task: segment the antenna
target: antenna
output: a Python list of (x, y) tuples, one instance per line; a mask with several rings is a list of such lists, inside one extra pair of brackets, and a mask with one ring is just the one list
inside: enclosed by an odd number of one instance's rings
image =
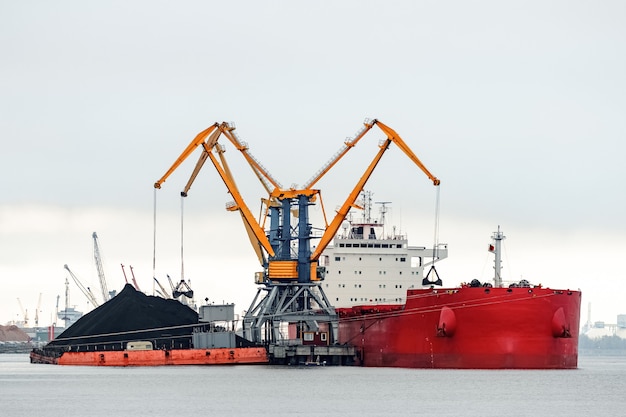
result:
[(380, 221), (382, 225), (382, 236), (384, 239), (385, 235), (385, 226), (384, 228), (385, 222), (385, 216), (388, 210), (387, 205), (392, 203), (389, 201), (383, 201), (381, 202), (376, 202), (376, 204), (380, 204), (381, 205), (380, 210)]

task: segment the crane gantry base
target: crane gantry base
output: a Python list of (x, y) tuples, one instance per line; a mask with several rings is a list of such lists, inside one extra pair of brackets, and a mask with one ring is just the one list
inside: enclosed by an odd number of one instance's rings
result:
[(275, 344), (287, 339), (284, 334), (284, 324), (295, 325), (298, 331), (318, 331), (322, 328), (329, 332), (329, 344), (334, 344), (338, 340), (338, 316), (326, 297), (319, 283), (272, 283), (259, 288), (255, 297), (243, 320), (243, 337), (251, 341), (257, 343)]

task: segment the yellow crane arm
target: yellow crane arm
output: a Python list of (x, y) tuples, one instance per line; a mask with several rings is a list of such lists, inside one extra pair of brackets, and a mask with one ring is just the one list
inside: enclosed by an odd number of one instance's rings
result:
[(270, 194), (272, 190), (269, 188), (282, 188), (281, 184), (271, 176), (271, 175), (267, 170), (249, 151), (248, 146), (242, 143), (234, 132), (234, 128), (230, 127), (226, 124), (225, 124), (220, 128), (224, 134), (231, 142), (242, 154), (265, 189)]
[(185, 187), (181, 193), (181, 195), (186, 197), (188, 192), (196, 178), (199, 172), (208, 158), (208, 153), (214, 146), (218, 146), (217, 141), (220, 135), (220, 130), (216, 130), (212, 132), (209, 138), (206, 142), (202, 142), (203, 150), (195, 167)]
[(440, 180), (430, 173), (429, 171), (409, 147), (395, 131), (378, 120), (374, 120), (374, 122), (405, 154), (430, 178), (435, 186), (440, 185)]
[(255, 232), (255, 227), (249, 223), (241, 211), (240, 212), (245, 229), (249, 239), (256, 254), (260, 264), (264, 265), (266, 260), (263, 251), (263, 245), (259, 241)]
[[(357, 134), (353, 144), (358, 140), (375, 124), (388, 136), (384, 143), (380, 145), (380, 149), (344, 203), (335, 216), (332, 222), (326, 229), (315, 250), (311, 256), (312, 261), (318, 260), (324, 250), (334, 237), (343, 221), (347, 215), (351, 207), (355, 207), (355, 202), (359, 195), (384, 153), (392, 142), (396, 144), (429, 178), (435, 186), (440, 186), (440, 180), (433, 175), (424, 165), (397, 133), (392, 129), (376, 119), (371, 124), (365, 123), (366, 128)], [(345, 153), (345, 151), (337, 157), (315, 177), (311, 183), (317, 182)]]
[[(257, 238), (257, 233), (255, 230), (263, 228), (256, 223), (249, 223), (253, 220), (246, 219), (246, 217), (240, 209), (239, 211), (247, 234), (259, 261), (262, 266), (265, 262), (265, 258), (262, 250), (263, 246)], [(215, 149), (219, 156), (221, 165), (225, 175), (234, 186), (236, 188), (236, 184), (230, 168), (224, 155), (225, 151), (219, 143), (215, 143)]]
[(311, 188), (317, 182), (351, 149), (357, 144), (360, 140), (373, 126), (376, 121), (371, 122), (367, 119), (364, 123), (364, 127), (357, 133), (354, 139), (350, 141), (347, 139), (341, 149), (310, 179), (302, 188), (307, 189)]
[(212, 153), (207, 150), (208, 155), (223, 181), (235, 202), (236, 206), (228, 209), (233, 210), (239, 210), (246, 224), (251, 230), (257, 241), (267, 252), (270, 256), (274, 256), (274, 251), (264, 231), (260, 226), (245, 203), (233, 179), (220, 164)]
[(388, 148), (391, 142), (389, 137), (380, 147), (380, 149), (364, 173), (361, 177), (348, 197), (333, 219), (331, 223), (324, 232), (315, 250), (311, 256), (311, 260), (314, 261), (318, 260), (321, 254), (334, 237), (341, 224), (347, 215), (351, 207), (353, 207), (360, 193), (385, 152)]
[[(154, 184), (154, 188), (161, 188), (161, 184), (180, 166), (197, 147), (201, 146), (203, 150), (187, 183), (181, 195), (186, 196), (188, 192), (207, 159), (211, 160), (235, 202), (235, 206), (227, 208), (232, 211), (239, 210), (256, 254), (263, 265), (264, 261), (262, 249), (265, 249), (270, 256), (274, 256), (274, 251), (262, 228), (254, 218), (239, 192), (231, 172), (223, 155), (224, 149), (219, 145), (218, 140), (223, 133), (243, 155), (265, 188), (270, 193), (267, 181), (271, 182), (272, 186), (276, 187), (280, 186), (254, 157), (249, 153), (246, 145), (242, 144), (234, 133), (234, 128), (225, 122), (216, 123), (197, 134), (164, 175)], [(213, 149), (217, 150), (221, 163), (216, 158), (213, 154)]]
[(215, 124), (206, 129), (198, 134), (191, 142), (181, 154), (165, 174), (154, 185), (155, 188), (160, 189), (162, 184), (180, 165), (200, 144), (204, 143), (204, 139), (214, 130), (220, 126), (216, 122)]

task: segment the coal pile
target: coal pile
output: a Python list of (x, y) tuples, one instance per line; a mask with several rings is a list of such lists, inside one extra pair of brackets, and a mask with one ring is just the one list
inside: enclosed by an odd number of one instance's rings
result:
[(175, 300), (146, 295), (138, 291), (130, 284), (126, 284), (123, 290), (116, 296), (96, 309), (85, 315), (44, 348), (47, 351), (81, 351), (104, 350), (124, 350), (128, 341), (146, 340), (151, 341), (155, 349), (187, 348), (191, 347), (191, 337), (194, 325), (198, 326), (198, 315), (195, 311)]

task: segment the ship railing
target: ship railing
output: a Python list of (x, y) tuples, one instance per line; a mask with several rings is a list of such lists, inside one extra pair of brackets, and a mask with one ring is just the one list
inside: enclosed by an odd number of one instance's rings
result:
[(284, 346), (295, 346), (303, 344), (301, 339), (281, 339), (276, 342), (277, 345)]

